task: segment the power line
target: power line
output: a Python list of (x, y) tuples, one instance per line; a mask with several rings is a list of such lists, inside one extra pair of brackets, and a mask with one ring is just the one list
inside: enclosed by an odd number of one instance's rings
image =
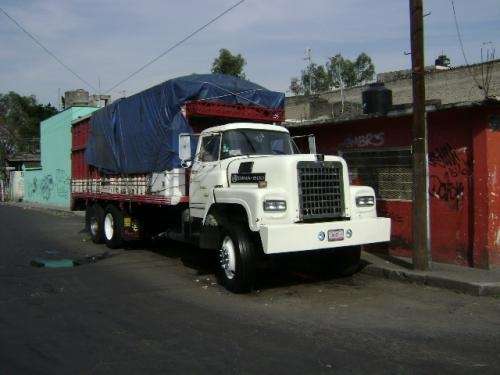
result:
[(106, 93), (108, 93), (112, 91), (119, 86), (130, 79), (155, 62), (166, 55), (179, 46), (203, 30), (234, 9), (247, 0), (241, 0), (231, 6), (205, 24), (198, 28), (192, 32), (187, 36), (170, 47), (159, 55), (148, 62), (133, 72), (110, 88)]
[(66, 64), (51, 51), (40, 42), (33, 34), (28, 31), (15, 19), (10, 15), (2, 8), (0, 6), (0, 11), (7, 17), (21, 30), (41, 48), (61, 65), (65, 68), (77, 78), (95, 91), (98, 91), (94, 86), (84, 79), (82, 77)]
[(471, 67), (466, 56), (465, 50), (458, 20), (456, 12), (454, 0), (450, 0), (451, 2), (457, 34), (458, 39), (461, 50), (467, 69), (473, 80), (476, 84), (479, 89), (481, 90), (483, 89), (481, 84), (477, 80), (475, 75), (472, 71)]

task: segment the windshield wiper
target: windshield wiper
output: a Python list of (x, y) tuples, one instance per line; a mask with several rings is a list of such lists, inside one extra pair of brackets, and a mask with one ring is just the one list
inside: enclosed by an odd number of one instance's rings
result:
[(250, 139), (246, 133), (244, 131), (236, 129), (236, 131), (242, 134), (245, 138), (245, 139), (247, 142), (251, 147), (253, 152), (256, 153), (256, 149), (255, 147), (250, 140)]

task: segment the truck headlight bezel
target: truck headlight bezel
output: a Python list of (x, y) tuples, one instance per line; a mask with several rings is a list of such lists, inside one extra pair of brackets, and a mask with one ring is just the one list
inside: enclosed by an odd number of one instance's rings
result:
[(356, 206), (359, 207), (373, 207), (375, 204), (375, 197), (370, 195), (371, 196), (360, 196), (356, 197)]
[(263, 204), (263, 208), (265, 212), (282, 212), (286, 211), (287, 207), (286, 201), (284, 200), (277, 200), (273, 199), (271, 200), (264, 200)]

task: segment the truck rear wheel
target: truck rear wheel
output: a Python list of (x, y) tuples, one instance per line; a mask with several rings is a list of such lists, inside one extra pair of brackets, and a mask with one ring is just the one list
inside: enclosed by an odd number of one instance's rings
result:
[(123, 243), (123, 239), (124, 217), (123, 212), (119, 208), (111, 204), (107, 206), (104, 217), (104, 239), (106, 244), (109, 248), (114, 249), (121, 247)]
[(251, 291), (254, 284), (256, 271), (256, 246), (251, 237), (248, 229), (242, 225), (236, 225), (231, 228), (223, 228), (221, 238), (218, 249), (218, 255), (217, 280), (228, 290), (235, 293), (245, 293)]
[(104, 209), (99, 204), (95, 203), (95, 204), (87, 206), (85, 216), (86, 224), (86, 228), (89, 232), (91, 236), (92, 241), (97, 244), (100, 244), (104, 242), (104, 232), (103, 228), (104, 220)]

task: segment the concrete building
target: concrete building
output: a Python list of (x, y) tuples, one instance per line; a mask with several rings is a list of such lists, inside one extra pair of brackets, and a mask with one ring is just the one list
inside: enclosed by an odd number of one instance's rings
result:
[[(442, 104), (446, 104), (462, 102), (473, 102), (485, 100), (484, 91), (478, 87), (478, 82), (482, 87), (485, 74), (485, 64), (475, 64), (468, 68), (464, 66), (447, 69), (437, 69), (433, 67), (426, 68), (426, 90), (427, 100), (438, 101)], [(286, 98), (285, 114), (286, 120), (308, 120), (323, 117), (337, 118), (342, 117), (348, 117), (362, 112), (362, 92), (367, 86), (358, 86), (343, 90), (344, 101), (348, 107), (343, 116), (336, 109), (341, 101), (341, 94), (340, 90), (322, 93), (310, 96), (296, 96)], [(388, 89), (392, 90), (394, 106), (412, 102), (412, 89), (411, 72), (407, 70), (377, 74), (377, 82), (383, 82)], [(489, 93), (490, 97), (500, 96), (500, 60), (494, 60), (492, 64), (492, 70)]]
[(83, 89), (78, 89), (74, 90), (64, 92), (64, 97), (61, 98), (62, 102), (63, 110), (72, 107), (87, 107), (87, 106), (100, 108), (105, 106), (109, 103), (111, 99), (111, 95), (95, 94), (90, 95), (89, 92)]
[(71, 123), (76, 119), (87, 115), (97, 110), (97, 107), (71, 107), (57, 114), (46, 120), (41, 122), (40, 129), (41, 166), (37, 168), (24, 168), (24, 200), (30, 202), (53, 206), (69, 208), (70, 206), (71, 150)]
[(38, 167), (40, 164), (40, 153), (34, 153), (20, 152), (6, 158), (6, 163), (5, 167), (12, 170), (21, 171), (23, 168), (23, 166), (28, 167)]

